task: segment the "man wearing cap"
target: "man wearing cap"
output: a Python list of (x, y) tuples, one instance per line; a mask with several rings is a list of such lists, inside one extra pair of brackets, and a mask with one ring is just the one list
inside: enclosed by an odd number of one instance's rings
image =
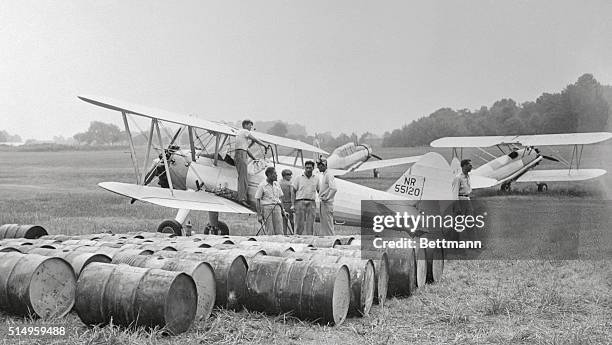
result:
[(320, 233), (317, 235), (325, 236), (334, 235), (334, 225), (333, 214), (334, 206), (333, 208), (334, 197), (337, 191), (335, 183), (334, 177), (327, 169), (327, 161), (321, 157), (317, 162), (317, 166), (320, 173), (317, 188), (320, 200)]
[(248, 185), (248, 178), (247, 157), (249, 154), (248, 149), (251, 144), (251, 141), (256, 143), (265, 148), (266, 154), (267, 152), (266, 145), (261, 141), (252, 135), (251, 130), (253, 126), (253, 122), (247, 119), (242, 122), (242, 129), (239, 130), (236, 136), (236, 140), (235, 155), (234, 159), (236, 168), (238, 173), (237, 186), (237, 201), (247, 207), (249, 207), (247, 195)]
[(292, 206), (295, 211), (295, 226), (296, 234), (301, 235), (313, 235), (314, 222), (316, 214), (316, 205), (315, 201), (317, 189), (318, 179), (317, 177), (313, 175), (314, 166), (314, 162), (309, 160), (304, 163), (305, 170), (303, 174), (294, 178), (292, 185)]
[(282, 178), (279, 182), (280, 187), (283, 193), (281, 200), (283, 208), (287, 214), (287, 216), (283, 218), (284, 231), (285, 235), (292, 233), (295, 228), (293, 216), (294, 216), (294, 210), (291, 210), (292, 204), (291, 193), (292, 195), (292, 171), (288, 169), (284, 169), (281, 174), (282, 174)]
[(281, 199), (283, 195), (282, 190), (277, 181), (277, 174), (274, 167), (269, 167), (265, 170), (266, 180), (259, 185), (255, 195), (257, 203), (258, 220), (264, 224), (266, 234), (271, 235), (283, 235), (283, 229), (282, 211)]

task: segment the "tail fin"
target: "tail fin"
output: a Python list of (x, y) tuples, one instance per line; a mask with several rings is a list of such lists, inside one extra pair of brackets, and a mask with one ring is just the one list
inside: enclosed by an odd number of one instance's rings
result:
[(399, 195), (411, 200), (454, 200), (456, 198), (453, 192), (452, 184), (454, 177), (451, 167), (439, 153), (431, 152), (424, 155), (401, 176), (386, 192)]

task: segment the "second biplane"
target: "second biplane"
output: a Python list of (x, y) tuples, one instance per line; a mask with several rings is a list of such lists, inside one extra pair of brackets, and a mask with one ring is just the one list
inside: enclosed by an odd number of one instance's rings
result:
[[(509, 191), (512, 183), (530, 182), (536, 183), (539, 191), (544, 191), (548, 189), (547, 182), (581, 181), (595, 178), (607, 173), (602, 169), (585, 169), (580, 167), (584, 145), (599, 143), (612, 138), (612, 133), (604, 132), (595, 132), (591, 133), (576, 133), (500, 136), (446, 137), (435, 140), (429, 144), (433, 147), (453, 148), (453, 161), (451, 165), (456, 174), (459, 170), (459, 159), (463, 154), (463, 148), (477, 148), (493, 158), (485, 164), (473, 170), (470, 174), (473, 189), (485, 188), (499, 185), (502, 191)], [(560, 156), (544, 155), (539, 147), (544, 146), (562, 146), (573, 146), (571, 159), (568, 160)], [(544, 160), (549, 160), (565, 165), (565, 169), (533, 169)], [(496, 147), (502, 152), (502, 156), (496, 157), (483, 148)]]

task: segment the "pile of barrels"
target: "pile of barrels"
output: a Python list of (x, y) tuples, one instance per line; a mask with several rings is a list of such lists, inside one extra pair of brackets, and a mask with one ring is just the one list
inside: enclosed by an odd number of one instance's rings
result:
[[(214, 306), (238, 310), (242, 308), (274, 314), (288, 313), (305, 320), (314, 320), (328, 324), (340, 324), (349, 316), (368, 316), (373, 304), (383, 305), (388, 297), (410, 296), (421, 284), (441, 278), (443, 258), (435, 258), (423, 251), (409, 249), (362, 251), (360, 236), (332, 236), (324, 237), (302, 236), (229, 236), (199, 235), (181, 237), (160, 233), (95, 234), (78, 236), (46, 235), (36, 238), (9, 238), (3, 235), (3, 225), (0, 232), (0, 270), (0, 309), (10, 313), (48, 318), (62, 317), (73, 309), (86, 325), (104, 325), (111, 321), (117, 325), (160, 327), (172, 335), (184, 332), (195, 322), (209, 318)], [(13, 232), (15, 237), (28, 231)]]

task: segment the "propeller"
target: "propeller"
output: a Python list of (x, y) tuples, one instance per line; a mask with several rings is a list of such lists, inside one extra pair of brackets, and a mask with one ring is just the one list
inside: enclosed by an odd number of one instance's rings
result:
[(546, 159), (551, 161), (560, 162), (560, 160), (556, 158), (551, 156), (543, 155), (541, 154), (539, 149), (535, 147), (532, 147), (534, 151), (538, 154), (544, 158), (542, 159)]

